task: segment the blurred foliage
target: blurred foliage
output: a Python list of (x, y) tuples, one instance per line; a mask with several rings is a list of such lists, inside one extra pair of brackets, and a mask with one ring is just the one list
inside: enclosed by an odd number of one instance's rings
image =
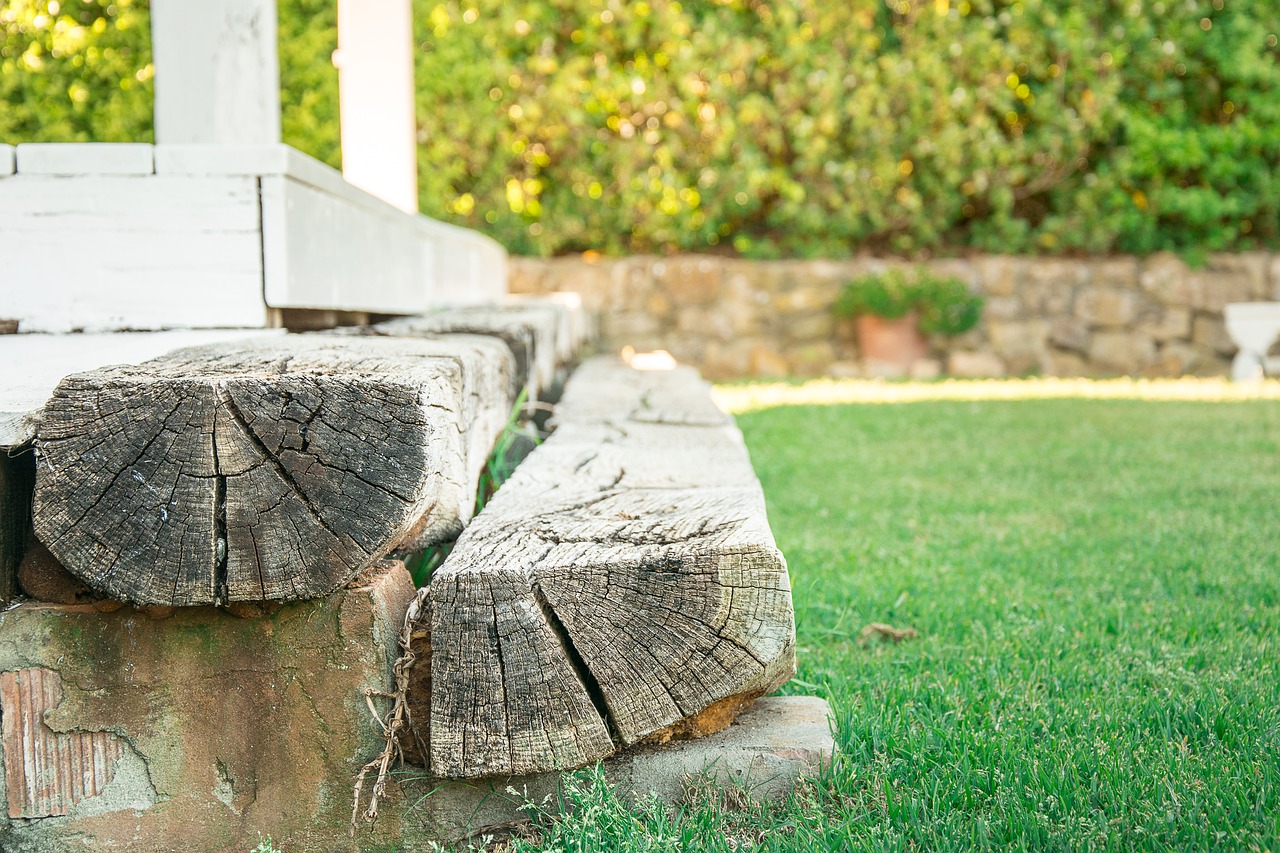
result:
[(341, 168), (339, 115), (338, 72), (331, 59), (337, 45), (337, 0), (278, 0), (279, 44), (283, 140), (336, 168)]
[(837, 316), (850, 317), (867, 314), (889, 319), (902, 318), (912, 311), (917, 312), (919, 328), (926, 334), (957, 335), (972, 329), (980, 321), (984, 298), (980, 295), (971, 293), (965, 283), (953, 277), (939, 278), (923, 267), (908, 271), (893, 267), (883, 273), (865, 275), (851, 280), (842, 287), (834, 307)]
[(152, 137), (152, 75), (148, 6), (131, 0), (0, 0), (0, 143), (51, 141), (150, 141)]
[[(1277, 244), (1280, 233), (1280, 17), (1274, 0), (875, 0), (765, 2), (761, 0), (515, 0), (415, 0), (421, 206), (430, 215), (487, 231), (518, 253), (726, 250), (750, 256), (841, 256), (862, 248), (912, 253), (967, 248), (1003, 251), (1203, 251)], [(55, 16), (50, 2), (6, 0), (0, 131), (2, 139), (147, 138), (146, 25), (142, 3), (75, 0)], [(282, 0), (280, 7), (285, 140), (337, 165), (337, 82), (329, 57), (336, 43), (334, 0)], [(54, 54), (62, 21), (89, 34)]]

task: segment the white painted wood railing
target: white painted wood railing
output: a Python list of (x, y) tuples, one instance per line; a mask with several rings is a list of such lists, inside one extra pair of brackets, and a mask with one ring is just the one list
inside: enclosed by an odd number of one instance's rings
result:
[(340, 173), (286, 145), (29, 144), (0, 148), (0, 318), (18, 320), (20, 331), (257, 327), (269, 325), (269, 308), (325, 309), (413, 315), (441, 305), (493, 302), (506, 294), (506, 252), (498, 243), (476, 232), (408, 213), (346, 182)]

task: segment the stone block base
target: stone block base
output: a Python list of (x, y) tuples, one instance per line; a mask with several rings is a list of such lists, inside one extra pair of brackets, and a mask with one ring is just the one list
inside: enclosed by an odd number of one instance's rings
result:
[(414, 587), (401, 563), (385, 564), (325, 599), (267, 608), (135, 608), (116, 605), (62, 605), (26, 602), (0, 614), (0, 719), (3, 777), (0, 848), (8, 853), (72, 849), (174, 851), (247, 851), (257, 845), (259, 833), (290, 841), (290, 850), (366, 849), (348, 837), (353, 775), (382, 745), (366, 702), (365, 689), (387, 690), (398, 634)]
[[(359, 768), (383, 746), (368, 709), (365, 690), (388, 690), (398, 633), (414, 588), (402, 564), (389, 564), (325, 599), (267, 608), (136, 608), (102, 603), (67, 605), (27, 602), (0, 613), (0, 846), (5, 853), (44, 853), (69, 849), (173, 851), (249, 851), (267, 834), (283, 849), (319, 852), (416, 849), (520, 818), (524, 795), (535, 802), (556, 791), (563, 778), (558, 772), (464, 783), (431, 779), (409, 767), (397, 769), (377, 823), (350, 834), (353, 782)], [(725, 731), (699, 739), (640, 748), (604, 762), (606, 776), (625, 796), (655, 795), (669, 803), (681, 799), (688, 781), (705, 773), (717, 784), (740, 787), (759, 799), (782, 796), (800, 774), (812, 772), (834, 752), (827, 702), (811, 697), (762, 698)]]
[[(704, 776), (714, 785), (741, 789), (757, 800), (781, 799), (800, 776), (815, 773), (820, 765), (831, 760), (835, 747), (830, 724), (829, 703), (816, 697), (768, 697), (759, 700), (727, 729), (703, 738), (635, 749), (603, 761), (605, 776), (624, 797), (636, 799), (652, 795), (667, 803), (677, 803), (685, 796), (686, 786)], [(537, 803), (556, 793), (564, 774), (550, 773), (459, 782), (415, 778), (413, 767), (405, 768), (396, 800), (384, 804), (375, 829), (380, 829), (387, 814), (400, 823), (405, 838), (452, 840), (524, 818), (520, 806), (527, 800)]]

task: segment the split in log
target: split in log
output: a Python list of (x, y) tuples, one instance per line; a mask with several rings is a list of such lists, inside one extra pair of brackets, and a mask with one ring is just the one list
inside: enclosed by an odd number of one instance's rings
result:
[[(415, 638), (417, 662), (430, 661), (430, 679), (411, 679), (407, 699), (409, 725), (429, 754), (432, 775), (455, 778), (527, 773), (581, 766), (665, 731), (699, 730), (745, 704), (731, 699), (765, 694), (794, 673), (794, 624), (787, 571), (768, 526), (763, 498), (737, 428), (710, 404), (706, 387), (691, 370), (641, 374), (610, 358), (587, 363), (571, 378), (557, 416), (558, 431), (526, 460), (455, 544), (451, 555), (411, 606), (404, 637)], [(586, 401), (608, 399), (612, 417)], [(717, 706), (701, 723), (677, 725)]]
[(46, 407), (39, 433), (34, 518), (37, 535), (73, 574), (116, 599), (137, 604), (189, 605), (236, 601), (303, 599), (328, 594), (393, 548), (414, 547), (455, 537), (472, 512), (477, 478), (510, 410), (510, 355), (498, 341), (470, 339), (442, 342), (307, 335), (251, 344), (218, 345), (181, 350), (143, 364), (108, 368), (65, 378)]

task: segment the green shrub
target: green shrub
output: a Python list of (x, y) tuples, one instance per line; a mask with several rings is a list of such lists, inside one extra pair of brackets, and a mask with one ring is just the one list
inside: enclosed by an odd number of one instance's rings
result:
[[(1280, 238), (1280, 23), (1273, 0), (852, 0), (838, 3), (706, 0), (606, 3), (601, 0), (415, 0), (421, 203), (424, 213), (489, 232), (518, 253), (726, 250), (750, 256), (843, 256), (860, 249), (898, 251), (1199, 251), (1275, 246)], [(35, 24), (49, 0), (12, 0), (0, 8), (0, 140), (149, 138), (146, 13), (141, 0), (80, 0)], [(336, 77), (329, 60), (336, 41), (331, 1), (283, 0), (280, 6), (285, 141), (337, 164)], [(55, 35), (56, 25), (73, 18), (86, 33), (83, 42)]]
[(984, 301), (981, 296), (971, 293), (963, 282), (954, 278), (938, 278), (923, 269), (908, 273), (896, 268), (881, 274), (872, 274), (853, 279), (842, 288), (835, 305), (837, 315), (847, 317), (868, 314), (889, 319), (901, 318), (913, 311), (917, 313), (919, 328), (927, 334), (958, 335), (974, 327), (980, 318)]
[(979, 321), (985, 300), (982, 296), (971, 293), (963, 282), (954, 278), (939, 279), (922, 277), (918, 283), (925, 293), (919, 305), (919, 327), (925, 334), (959, 335), (975, 327)]

